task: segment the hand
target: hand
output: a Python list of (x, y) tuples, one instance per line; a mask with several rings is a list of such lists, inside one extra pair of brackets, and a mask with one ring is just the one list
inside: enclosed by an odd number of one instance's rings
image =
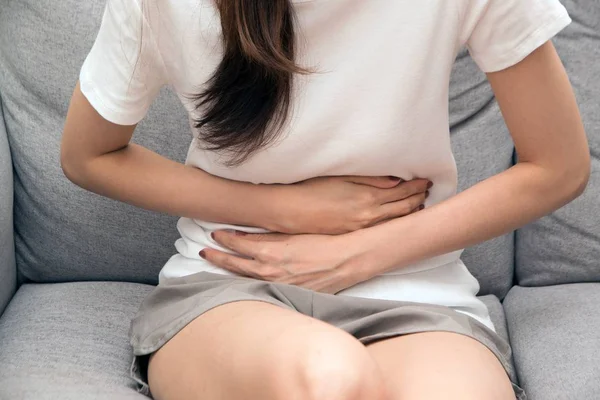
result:
[(228, 231), (215, 231), (212, 238), (222, 246), (238, 254), (234, 255), (210, 248), (202, 249), (200, 256), (215, 265), (240, 275), (262, 280), (296, 285), (314, 290), (333, 294), (370, 278), (368, 272), (367, 261), (372, 264), (375, 258), (364, 251), (359, 246), (349, 242), (348, 235), (333, 236), (317, 235), (256, 234)]
[(303, 233), (326, 234), (342, 234), (373, 226), (385, 221), (407, 215), (422, 209), (431, 184), (429, 180), (419, 179), (404, 181), (398, 178), (382, 177), (366, 177), (351, 176), (347, 177), (319, 177), (289, 185), (279, 185), (275, 194), (283, 211), (272, 231), (294, 234)]

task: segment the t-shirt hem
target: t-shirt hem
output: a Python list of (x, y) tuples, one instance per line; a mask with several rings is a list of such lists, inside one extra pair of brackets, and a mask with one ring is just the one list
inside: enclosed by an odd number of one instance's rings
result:
[(116, 107), (111, 107), (107, 105), (105, 100), (102, 97), (95, 89), (94, 85), (80, 76), (80, 89), (82, 93), (95, 110), (105, 119), (115, 124), (128, 126), (135, 125), (143, 119), (145, 115), (145, 111), (141, 110), (136, 112), (129, 111), (126, 113), (116, 110)]
[(516, 46), (512, 49), (499, 56), (493, 57), (492, 61), (487, 60), (486, 54), (475, 54), (471, 53), (472, 58), (478, 64), (482, 71), (487, 73), (492, 72), (496, 72), (510, 67), (515, 65), (524, 59), (535, 50), (552, 38), (573, 21), (567, 13), (562, 11), (553, 16), (548, 22), (539, 27), (531, 33)]

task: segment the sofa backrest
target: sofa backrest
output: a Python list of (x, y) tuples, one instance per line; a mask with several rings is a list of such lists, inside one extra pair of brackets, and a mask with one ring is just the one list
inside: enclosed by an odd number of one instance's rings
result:
[[(106, 0), (83, 1), (17, 0), (2, 3), (0, 14), (0, 90), (5, 109), (5, 119), (14, 163), (16, 256), (19, 271), (23, 279), (38, 282), (85, 280), (117, 280), (155, 283), (159, 269), (175, 251), (173, 244), (177, 237), (175, 218), (146, 211), (89, 193), (75, 186), (64, 177), (59, 161), (60, 140), (70, 97), (77, 80), (79, 70), (96, 36)], [(135, 134), (135, 141), (172, 159), (183, 161), (191, 138), (186, 116), (178, 100), (166, 90)]]
[(596, 0), (563, 0), (574, 22), (556, 38), (555, 44), (568, 72), (577, 97), (587, 134), (592, 156), (592, 172), (587, 189), (582, 196), (558, 211), (518, 231), (516, 238), (516, 273), (519, 284), (525, 286), (540, 286), (579, 282), (600, 282), (600, 1)]
[[(79, 69), (95, 38), (106, 0), (79, 1), (15, 0), (4, 4), (0, 10), (0, 90), (7, 111), (5, 117), (14, 162), (15, 180), (15, 220), (17, 263), (22, 279), (38, 282), (85, 280), (119, 280), (154, 283), (163, 264), (175, 251), (173, 244), (177, 236), (175, 218), (145, 211), (89, 193), (75, 186), (64, 177), (59, 164), (59, 150), (61, 134), (71, 92), (77, 80)], [(510, 166), (513, 152), (511, 143), (484, 76), (463, 52), (456, 64), (451, 89), (452, 138), (459, 169), (461, 189)], [(165, 89), (135, 134), (134, 141), (175, 160), (183, 161), (190, 139), (187, 118), (177, 99)], [(483, 293), (494, 293), (502, 297), (511, 285), (513, 277), (513, 234), (465, 251), (465, 262), (481, 281)]]
[(3, 118), (2, 104), (0, 95), (0, 316), (13, 294), (16, 286), (16, 270), (14, 252), (13, 229), (13, 184), (12, 163), (6, 131)]

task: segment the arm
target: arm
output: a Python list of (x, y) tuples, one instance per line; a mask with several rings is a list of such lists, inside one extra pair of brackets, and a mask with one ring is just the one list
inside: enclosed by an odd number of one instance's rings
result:
[[(563, 66), (552, 44), (548, 42), (518, 64), (502, 71), (487, 74), (514, 141), (519, 160), (515, 166), (478, 184), (450, 199), (413, 215), (350, 234), (361, 243), (365, 243), (376, 262), (368, 273), (372, 276), (424, 259), (470, 246), (516, 229), (557, 209), (580, 195), (586, 186), (590, 171), (590, 157), (585, 134), (572, 89)], [(403, 245), (398, 247), (394, 237), (402, 239)]]
[(424, 201), (428, 181), (422, 180), (400, 183), (387, 178), (355, 177), (320, 178), (293, 185), (257, 185), (220, 178), (193, 167), (186, 166), (163, 157), (141, 146), (130, 143), (135, 127), (115, 124), (103, 118), (90, 104), (77, 85), (72, 98), (64, 130), (61, 152), (61, 164), (65, 174), (71, 181), (90, 191), (146, 209), (208, 221), (265, 228), (272, 231), (292, 233), (345, 233), (410, 213)]
[(254, 190), (254, 185), (217, 178), (199, 169), (186, 166), (161, 156), (141, 146), (130, 143), (135, 127), (114, 124), (101, 117), (83, 95), (77, 85), (72, 98), (64, 130), (61, 152), (61, 165), (66, 176), (76, 184), (95, 193), (151, 210), (206, 220), (269, 228), (272, 215), (268, 206), (273, 188), (265, 187), (261, 190)]

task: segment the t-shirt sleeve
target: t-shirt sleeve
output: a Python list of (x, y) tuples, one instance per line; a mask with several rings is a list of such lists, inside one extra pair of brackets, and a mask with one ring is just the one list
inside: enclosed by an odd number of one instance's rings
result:
[(557, 0), (471, 0), (464, 11), (463, 18), (463, 29), (464, 40), (473, 59), (484, 72), (492, 72), (502, 70), (518, 63), (554, 36), (572, 21), (563, 5)]
[(161, 87), (167, 83), (167, 72), (150, 24), (144, 14), (141, 0), (108, 0), (97, 37), (80, 71), (80, 90), (101, 116), (111, 122), (121, 125), (134, 125), (143, 119)]

